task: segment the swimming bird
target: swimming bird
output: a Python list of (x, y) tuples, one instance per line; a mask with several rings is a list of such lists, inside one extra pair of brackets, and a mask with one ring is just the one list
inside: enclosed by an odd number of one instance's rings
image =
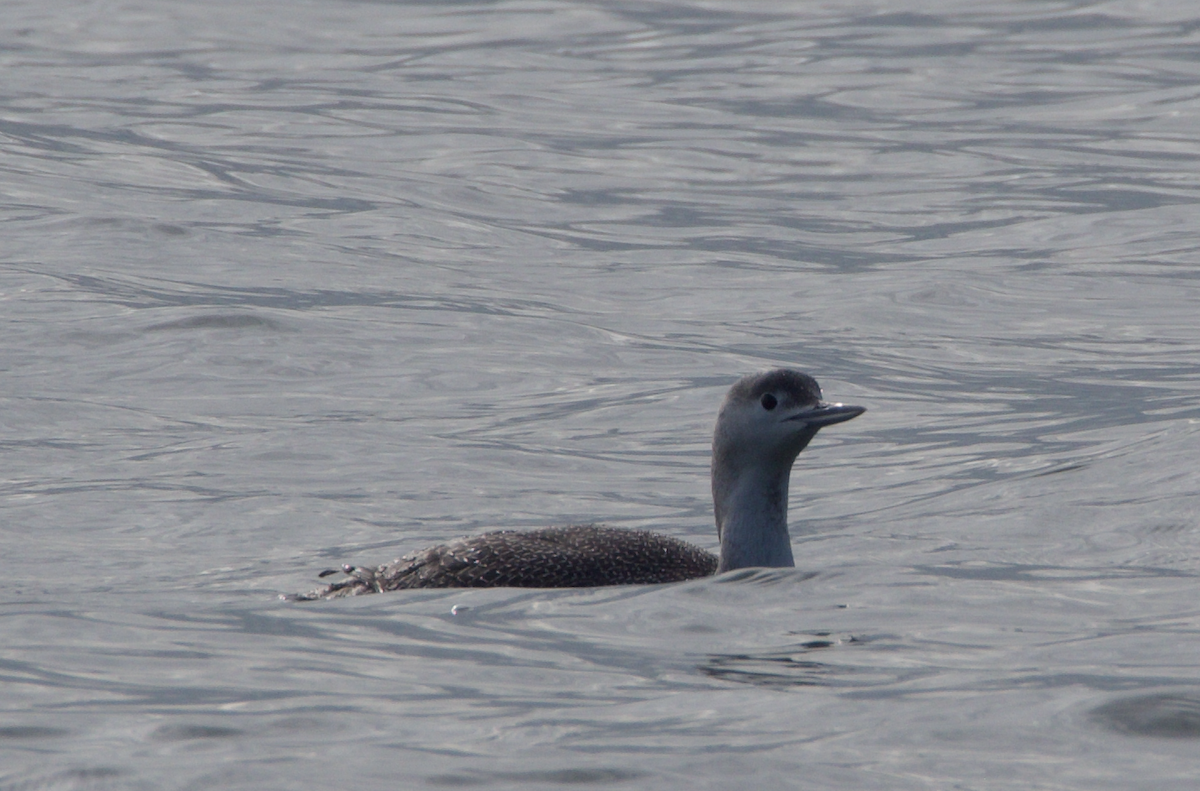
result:
[[(719, 410), (713, 441), (711, 475), (716, 524), (720, 545), (719, 557), (679, 539), (647, 531), (591, 525), (573, 525), (524, 531), (504, 530), (455, 539), (374, 568), (341, 567), (347, 577), (307, 594), (290, 597), (305, 601), (411, 588), (480, 587), (582, 587), (675, 582), (747, 567), (793, 567), (794, 561), (787, 524), (789, 478), (794, 461), (822, 427), (852, 419), (865, 412), (865, 407), (823, 403), (817, 380), (799, 371), (779, 369), (744, 377), (730, 389)], [(339, 572), (329, 569), (321, 577)]]

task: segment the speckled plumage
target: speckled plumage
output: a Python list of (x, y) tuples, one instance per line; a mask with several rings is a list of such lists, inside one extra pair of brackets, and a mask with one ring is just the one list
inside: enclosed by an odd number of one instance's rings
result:
[(720, 558), (681, 540), (650, 532), (583, 524), (526, 531), (497, 531), (458, 539), (405, 556), (390, 564), (365, 568), (342, 566), (347, 577), (307, 594), (288, 597), (301, 601), (413, 588), (475, 587), (582, 587), (676, 582), (752, 566), (779, 567), (794, 565), (787, 525), (788, 482), (794, 460), (820, 428), (854, 418), (866, 410), (861, 407), (822, 403), (819, 385), (810, 375), (782, 368), (741, 378), (730, 390), (720, 407), (713, 442), (712, 486), (717, 532), (722, 544)]
[(583, 587), (676, 582), (714, 574), (718, 563), (717, 556), (682, 540), (652, 532), (591, 525), (573, 525), (525, 531), (497, 531), (457, 539), (406, 556), (394, 562), (373, 568), (343, 567), (349, 577), (295, 598), (305, 600), (332, 598), (412, 588), (477, 587)]

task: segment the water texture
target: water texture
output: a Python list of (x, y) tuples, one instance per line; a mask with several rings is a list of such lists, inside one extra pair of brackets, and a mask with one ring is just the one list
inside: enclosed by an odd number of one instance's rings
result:
[[(370, 2), (8, 2), (0, 30), (0, 532), (7, 588), (0, 600), (0, 789), (302, 789), (367, 784), (401, 788), (1193, 789), (1200, 762), (1200, 184), (1200, 14), (1191, 2)], [(586, 590), (416, 591), (305, 605), (278, 600), (339, 563), (378, 563), (462, 533), (587, 521), (655, 530), (716, 548), (707, 475), (710, 434), (720, 396), (739, 375), (778, 364), (810, 371), (831, 400), (867, 405), (864, 417), (822, 432), (794, 469), (791, 523), (797, 570), (746, 570), (680, 585)]]

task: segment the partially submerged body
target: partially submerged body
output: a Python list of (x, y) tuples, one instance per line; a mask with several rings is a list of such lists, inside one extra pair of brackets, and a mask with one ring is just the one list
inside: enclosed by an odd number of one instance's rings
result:
[(794, 567), (787, 525), (788, 488), (792, 463), (821, 427), (851, 419), (866, 411), (861, 407), (821, 403), (818, 383), (806, 374), (782, 369), (745, 377), (732, 387), (720, 408), (713, 443), (712, 488), (721, 553), (719, 557), (689, 543), (657, 533), (589, 525), (564, 526), (525, 531), (499, 531), (455, 539), (374, 568), (341, 567), (347, 577), (294, 599), (313, 600), (412, 588), (477, 587), (581, 587), (675, 582), (749, 566)]
[(647, 584), (676, 582), (714, 574), (718, 565), (717, 556), (679, 539), (648, 531), (620, 529), (594, 525), (578, 525), (523, 531), (497, 531), (458, 539), (411, 554), (389, 564), (371, 568), (342, 567), (346, 577), (320, 590), (294, 597), (301, 600), (331, 598), (412, 588), (481, 587), (588, 587), (625, 584)]

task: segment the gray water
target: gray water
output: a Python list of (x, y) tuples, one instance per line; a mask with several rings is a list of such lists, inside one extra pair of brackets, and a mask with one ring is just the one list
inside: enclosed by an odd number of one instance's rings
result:
[[(608, 788), (631, 789), (1194, 789), (1200, 766), (1200, 14), (1191, 0), (1152, 2), (351, 2), (16, 2), (4, 5), (0, 33), (0, 523), (5, 584), (0, 632), (0, 789)], [(794, 469), (791, 524), (798, 569), (741, 572), (682, 585), (588, 590), (415, 591), (304, 605), (280, 600), (339, 563), (377, 563), (467, 532), (586, 521), (653, 529), (716, 548), (708, 486), (709, 435), (719, 398), (739, 375), (778, 364), (814, 373), (829, 399), (868, 406), (863, 418), (823, 431)]]

